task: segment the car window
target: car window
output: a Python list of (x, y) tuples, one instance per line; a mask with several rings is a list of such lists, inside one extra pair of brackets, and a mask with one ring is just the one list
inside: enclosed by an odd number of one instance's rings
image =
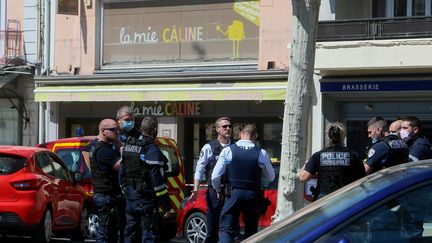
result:
[(62, 166), (61, 162), (55, 157), (51, 155), (50, 154), (50, 159), (53, 165), (54, 169), (54, 173), (56, 177), (65, 180), (70, 180), (69, 173), (66, 168)]
[(430, 242), (432, 238), (430, 223), (432, 223), (432, 184), (418, 187), (408, 192), (399, 193), (400, 195), (389, 199), (381, 205), (352, 222), (336, 232), (331, 232), (323, 236), (318, 242), (346, 242), (361, 242), (365, 240), (368, 242), (414, 242), (418, 241), (425, 242)]
[(46, 153), (37, 153), (35, 157), (37, 166), (45, 173), (49, 175), (55, 176), (51, 161), (49, 155)]
[(159, 145), (159, 147), (162, 152), (168, 160), (168, 168), (167, 172), (171, 172), (172, 170), (172, 166), (179, 163), (176, 151), (175, 149), (167, 145)]
[(70, 148), (72, 149), (64, 149), (56, 150), (56, 154), (60, 157), (70, 172), (79, 172), (83, 173), (83, 177), (86, 179), (91, 177), (91, 173), (90, 170), (86, 164), (87, 163), (84, 163), (82, 154), (80, 150), (78, 149), (74, 149)]
[(26, 158), (19, 157), (7, 155), (0, 155), (0, 175), (7, 175), (12, 174), (23, 168), (26, 164)]

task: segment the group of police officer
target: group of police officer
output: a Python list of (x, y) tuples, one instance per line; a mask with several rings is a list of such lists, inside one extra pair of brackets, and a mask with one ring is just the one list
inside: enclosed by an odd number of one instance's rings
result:
[(201, 148), (199, 160), (197, 161), (194, 179), (194, 187), (191, 193), (190, 199), (195, 200), (198, 193), (200, 183), (205, 177), (208, 185), (208, 189), (206, 194), (207, 212), (207, 233), (205, 242), (232, 242), (241, 238), (239, 230), (239, 221), (240, 213), (243, 212), (243, 219), (245, 226), (244, 238), (246, 238), (256, 233), (258, 229), (259, 211), (262, 193), (262, 182), (270, 182), (274, 180), (275, 174), (269, 157), (266, 151), (257, 146), (255, 142), (258, 136), (256, 127), (252, 124), (248, 124), (242, 127), (239, 135), (241, 139), (234, 143), (231, 138), (232, 132), (232, 126), (230, 118), (226, 117), (219, 117), (215, 123), (215, 127), (217, 135), (216, 139), (212, 140)]
[(368, 137), (371, 139), (371, 146), (367, 153), (367, 158), (362, 161), (357, 153), (349, 149), (343, 145), (346, 133), (345, 128), (340, 122), (331, 123), (327, 128), (326, 133), (330, 145), (313, 154), (300, 171), (299, 177), (300, 181), (306, 182), (312, 178), (314, 174), (318, 173), (318, 181), (317, 188), (313, 188), (315, 192), (314, 197), (315, 200), (338, 189), (367, 174), (373, 173), (381, 169), (408, 162), (414, 162), (420, 160), (432, 158), (432, 146), (430, 142), (422, 133), (422, 125), (420, 120), (414, 116), (410, 116), (403, 119), (394, 121), (389, 127), (387, 123), (382, 117), (373, 117), (367, 124)]
[(117, 115), (117, 120), (111, 119), (103, 119), (99, 125), (99, 133), (97, 139), (91, 143), (89, 156), (93, 176), (94, 190), (93, 204), (99, 220), (96, 230), (96, 242), (158, 242), (157, 228), (159, 217), (159, 204), (163, 209), (163, 218), (169, 217), (171, 207), (164, 174), (167, 164), (167, 159), (154, 143), (158, 129), (158, 123), (155, 118), (147, 116), (143, 118), (141, 125), (141, 132), (135, 128), (133, 110), (127, 106), (119, 108)]

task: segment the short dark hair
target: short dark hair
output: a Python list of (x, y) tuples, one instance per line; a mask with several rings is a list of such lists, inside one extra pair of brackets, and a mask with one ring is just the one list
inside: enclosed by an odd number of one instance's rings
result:
[(409, 116), (405, 118), (404, 117), (403, 121), (406, 121), (410, 123), (410, 126), (415, 127), (417, 127), (419, 130), (420, 132), (422, 129), (422, 124), (420, 120), (420, 119), (415, 116)]
[(132, 107), (128, 106), (124, 106), (120, 107), (117, 111), (116, 118), (119, 119), (121, 118), (123, 113), (124, 113), (129, 116), (130, 115), (135, 116), (135, 114)]
[(384, 118), (380, 116), (376, 116), (376, 117), (371, 118), (367, 124), (367, 127), (373, 126), (376, 127), (381, 128), (382, 131), (385, 132), (389, 130), (388, 124), (387, 123)]
[(145, 116), (142, 121), (141, 124), (141, 131), (143, 134), (150, 135), (158, 126), (158, 122), (156, 118), (152, 116)]

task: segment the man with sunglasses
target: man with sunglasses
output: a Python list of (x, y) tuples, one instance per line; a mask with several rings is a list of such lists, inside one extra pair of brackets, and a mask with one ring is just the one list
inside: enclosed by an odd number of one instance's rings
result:
[(119, 234), (121, 226), (120, 224), (119, 203), (121, 192), (118, 180), (118, 172), (120, 167), (121, 155), (121, 143), (118, 138), (119, 130), (117, 122), (112, 119), (104, 119), (99, 124), (99, 130), (98, 139), (93, 142), (89, 152), (91, 171), (92, 171), (94, 191), (93, 202), (96, 213), (99, 219), (97, 227), (96, 238), (96, 242), (121, 242)]
[(211, 175), (220, 153), (222, 149), (232, 144), (231, 138), (232, 128), (230, 117), (220, 117), (215, 122), (215, 126), (217, 134), (217, 138), (204, 145), (201, 150), (199, 160), (197, 161), (194, 179), (194, 187), (189, 200), (196, 200), (200, 182), (205, 177), (208, 185), (206, 197), (207, 207), (207, 211), (206, 215), (207, 219), (207, 233), (205, 241), (206, 243), (211, 242), (218, 242), (219, 236), (218, 237), (219, 229), (219, 217), (222, 206), (218, 199), (217, 193), (211, 185)]

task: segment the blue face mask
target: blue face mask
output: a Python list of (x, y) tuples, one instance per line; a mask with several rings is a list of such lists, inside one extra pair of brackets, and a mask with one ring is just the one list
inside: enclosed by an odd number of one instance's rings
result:
[(127, 132), (131, 131), (134, 127), (134, 121), (123, 121), (122, 125), (122, 129)]
[(380, 140), (377, 138), (372, 138), (372, 144), (374, 144), (378, 142)]

